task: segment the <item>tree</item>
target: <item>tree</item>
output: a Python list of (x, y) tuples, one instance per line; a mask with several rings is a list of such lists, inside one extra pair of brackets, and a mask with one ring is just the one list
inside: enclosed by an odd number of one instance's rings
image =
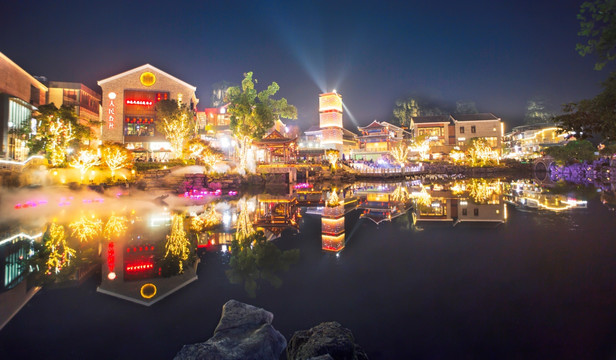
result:
[(37, 113), (34, 117), (37, 122), (37, 130), (35, 135), (30, 138), (28, 145), (31, 153), (38, 153), (44, 151), (52, 166), (59, 166), (65, 163), (70, 147), (78, 148), (80, 140), (90, 139), (90, 131), (88, 127), (80, 124), (72, 106), (62, 106), (58, 109), (53, 103), (40, 106)]
[(101, 150), (102, 160), (107, 166), (111, 171), (111, 175), (113, 180), (115, 173), (115, 171), (128, 166), (132, 164), (132, 152), (127, 149), (122, 145), (117, 143), (106, 142), (101, 146)]
[(100, 161), (97, 153), (91, 150), (81, 150), (73, 159), (69, 165), (72, 167), (79, 169), (80, 173), (80, 181), (83, 182), (84, 176), (85, 174), (91, 167), (100, 165)]
[(603, 91), (593, 99), (588, 99), (582, 100), (576, 103), (568, 103), (563, 106), (563, 110), (565, 114), (555, 117), (554, 120), (564, 132), (573, 132), (574, 136), (579, 139), (589, 138), (594, 135), (598, 135), (608, 140), (616, 140), (616, 73), (613, 73), (603, 84)]
[(216, 163), (220, 161), (224, 158), (223, 154), (219, 151), (210, 146), (209, 142), (197, 138), (193, 138), (186, 143), (185, 152), (187, 158), (191, 159), (200, 160), (209, 171)]
[(223, 80), (212, 85), (211, 106), (213, 107), (217, 107), (221, 106), (225, 104), (225, 98), (227, 95), (228, 89), (234, 85), (232, 83)]
[(541, 98), (538, 97), (528, 100), (527, 105), (527, 110), (525, 116), (525, 124), (533, 124), (548, 123), (552, 119), (554, 115), (546, 110), (545, 100)]
[(337, 150), (331, 149), (326, 151), (326, 157), (332, 168), (332, 169), (336, 169), (336, 165), (339, 159), (339, 151)]
[[(604, 90), (593, 99), (582, 100), (576, 103), (569, 103), (562, 106), (565, 114), (555, 117), (554, 121), (562, 128), (562, 132), (575, 132), (576, 138), (582, 139), (596, 135), (601, 136), (608, 140), (616, 140), (616, 74), (612, 73), (602, 85)], [(601, 70), (607, 63), (616, 59), (616, 0), (596, 0), (586, 2), (582, 4), (578, 18), (580, 22), (580, 28), (579, 35), (587, 38), (587, 42), (583, 44), (577, 44), (576, 49), (583, 56), (593, 53), (597, 55), (599, 60), (595, 65), (595, 70)]]
[(393, 112), (396, 122), (401, 126), (410, 126), (411, 118), (418, 116), (429, 116), (442, 115), (448, 113), (447, 109), (443, 109), (432, 101), (424, 98), (414, 97), (409, 97), (397, 100)]
[(400, 99), (396, 101), (395, 107), (393, 111), (394, 116), (400, 126), (410, 126), (412, 117), (420, 116), (419, 107), (416, 100), (412, 98), (409, 98), (404, 100)]
[(174, 157), (181, 157), (185, 141), (191, 138), (196, 129), (193, 110), (185, 104), (179, 104), (174, 100), (163, 100), (156, 103), (157, 117), (161, 120), (156, 123), (156, 130), (164, 134), (166, 138), (170, 143)]
[(456, 101), (456, 111), (454, 111), (458, 114), (474, 114), (478, 113), (475, 102), (471, 101), (467, 101), (460, 100)]
[(596, 54), (598, 59), (594, 69), (601, 70), (607, 63), (616, 59), (616, 0), (595, 0), (585, 2), (581, 5), (580, 12), (577, 17), (580, 22), (580, 27), (579, 36), (587, 38), (586, 43), (578, 43), (575, 48), (581, 56), (585, 56), (589, 54)]
[(279, 85), (274, 81), (264, 90), (258, 93), (255, 87), (256, 80), (253, 80), (253, 72), (244, 73), (244, 78), (240, 87), (230, 87), (227, 93), (227, 99), (230, 104), (228, 110), (231, 115), (230, 127), (236, 137), (238, 144), (238, 154), (240, 161), (239, 167), (241, 171), (246, 171), (248, 163), (248, 150), (252, 140), (261, 139), (272, 126), (277, 119), (282, 118), (297, 119), (297, 110), (295, 106), (288, 104), (286, 99), (282, 98), (277, 100), (271, 99), (279, 90)]
[(556, 146), (545, 149), (545, 154), (553, 157), (558, 163), (571, 163), (579, 161), (591, 161), (596, 158), (595, 153), (596, 149), (592, 143), (587, 140), (578, 140), (574, 141), (571, 141), (564, 146)]
[(408, 147), (405, 143), (402, 143), (392, 149), (390, 153), (395, 160), (400, 166), (402, 168), (405, 164), (407, 160), (408, 154), (409, 154)]
[(468, 150), (468, 157), (472, 166), (488, 164), (493, 162), (498, 164), (500, 159), (498, 152), (490, 147), (488, 143), (485, 138), (472, 138), (470, 141), (471, 146)]

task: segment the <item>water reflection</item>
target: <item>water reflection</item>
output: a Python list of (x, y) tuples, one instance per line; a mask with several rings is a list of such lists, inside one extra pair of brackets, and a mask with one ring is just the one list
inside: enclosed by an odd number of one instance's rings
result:
[[(586, 208), (589, 197), (598, 197), (605, 206), (615, 206), (614, 186), (602, 186), (599, 194), (595, 188), (574, 186), (561, 182), (548, 184), (534, 180), (483, 179), (479, 178), (432, 181), (415, 180), (392, 183), (359, 182), (338, 188), (314, 185), (291, 188), (287, 193), (246, 195), (242, 197), (201, 199), (199, 203), (184, 202), (167, 207), (167, 203), (148, 201), (146, 207), (131, 201), (130, 196), (111, 201), (92, 195), (54, 195), (54, 199), (36, 198), (31, 201), (20, 201), (8, 210), (20, 214), (31, 211), (32, 215), (20, 217), (7, 212), (4, 239), (0, 247), (5, 275), (4, 292), (16, 287), (28, 274), (32, 284), (50, 286), (78, 282), (96, 270), (101, 272), (100, 292), (147, 305), (152, 304), (197, 279), (198, 249), (210, 254), (227, 254), (229, 261), (226, 274), (230, 282), (243, 286), (250, 296), (255, 296), (264, 281), (275, 287), (282, 285), (281, 275), (299, 258), (299, 249), (281, 251), (279, 237), (288, 232), (299, 232), (305, 215), (321, 220), (320, 242), (312, 244), (326, 253), (341, 254), (354, 234), (346, 229), (358, 221), (364, 221), (370, 226), (390, 226), (407, 231), (429, 231), (432, 225), (459, 226), (467, 224), (495, 226), (507, 222), (510, 211), (535, 211), (542, 214), (558, 214), (561, 218), (571, 212)], [(11, 237), (24, 231), (28, 234), (45, 233), (33, 241), (25, 236)], [(44, 224), (27, 221), (38, 216), (44, 220)]]

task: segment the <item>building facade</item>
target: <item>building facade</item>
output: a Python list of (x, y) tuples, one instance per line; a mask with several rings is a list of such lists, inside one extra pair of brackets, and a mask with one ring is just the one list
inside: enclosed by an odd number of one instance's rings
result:
[(385, 122), (379, 122), (375, 120), (372, 123), (364, 127), (357, 127), (361, 134), (358, 138), (359, 144), (359, 149), (353, 152), (353, 158), (359, 160), (376, 160), (385, 154), (387, 154), (396, 146), (407, 141), (411, 138), (411, 133), (395, 125)]
[(138, 149), (152, 153), (160, 154), (169, 151), (171, 147), (164, 135), (156, 130), (156, 123), (161, 120), (156, 115), (156, 102), (163, 100), (175, 100), (179, 103), (187, 104), (194, 110), (198, 101), (195, 95), (196, 87), (185, 82), (149, 64), (147, 64), (97, 82), (102, 89), (102, 127), (101, 140), (110, 141), (126, 144), (128, 149)]
[(490, 113), (479, 113), (475, 114), (462, 114), (427, 116), (419, 116), (411, 118), (411, 130), (415, 138), (424, 137), (430, 141), (431, 154), (438, 153), (447, 154), (456, 147), (462, 150), (466, 150), (471, 144), (472, 138), (484, 138), (490, 146), (501, 154), (503, 141), (504, 129), (504, 124), (501, 119)]
[(90, 139), (83, 139), (91, 146), (95, 147), (101, 144), (101, 130), (100, 119), (101, 95), (95, 91), (80, 83), (66, 82), (50, 81), (48, 87), (48, 103), (52, 103), (58, 108), (63, 105), (72, 106), (81, 124), (90, 128)]
[(570, 134), (560, 131), (561, 129), (553, 124), (544, 123), (546, 124), (536, 124), (519, 126), (512, 129), (512, 131), (506, 134), (504, 138), (506, 157), (520, 159), (532, 158), (539, 156), (540, 151), (546, 147), (564, 145), (570, 140)]
[(26, 145), (27, 138), (36, 130), (36, 123), (33, 119), (32, 115), (39, 105), (45, 104), (48, 88), (0, 52), (0, 158), (21, 161), (25, 160), (29, 154)]

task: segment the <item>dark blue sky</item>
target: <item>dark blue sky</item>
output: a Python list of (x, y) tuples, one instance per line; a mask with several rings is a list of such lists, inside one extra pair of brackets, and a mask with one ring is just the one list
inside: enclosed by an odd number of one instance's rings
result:
[[(395, 99), (410, 94), (419, 94), (445, 104), (455, 104), (456, 100), (474, 101), (481, 112), (493, 112), (510, 126), (521, 122), (528, 99), (541, 96), (556, 111), (562, 103), (595, 96), (608, 71), (593, 71), (594, 57), (581, 58), (575, 51), (579, 25), (576, 17), (581, 1), (429, 1), (306, 1), (301, 3), (262, 1), (151, 1), (144, 2), (119, 1), (90, 2), (6, 1), (0, 4), (0, 50), (31, 74), (44, 75), (50, 80), (82, 82), (98, 91), (96, 81), (144, 64), (149, 63), (197, 87), (201, 109), (209, 104), (212, 84), (222, 80), (239, 83), (244, 72), (253, 70), (262, 87), (274, 80), (281, 85), (280, 95), (298, 107), (299, 125), (303, 128), (318, 124), (317, 95), (324, 90), (337, 89), (359, 125), (365, 125), (374, 119), (390, 120)], [(345, 125), (352, 126), (351, 116), (345, 113)]]

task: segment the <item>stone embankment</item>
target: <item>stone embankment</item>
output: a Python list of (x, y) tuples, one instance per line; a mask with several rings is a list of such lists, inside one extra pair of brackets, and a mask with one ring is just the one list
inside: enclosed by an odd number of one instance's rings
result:
[(355, 342), (351, 331), (334, 322), (322, 323), (308, 330), (297, 331), (290, 340), (288, 346), (285, 337), (272, 326), (273, 314), (263, 309), (242, 303), (235, 300), (230, 300), (224, 305), (220, 321), (214, 332), (214, 336), (205, 342), (189, 345), (184, 345), (174, 359), (179, 360), (199, 359), (226, 360), (279, 359), (286, 347), (286, 356), (288, 360), (303, 359), (355, 359), (360, 360), (367, 359), (367, 355)]

